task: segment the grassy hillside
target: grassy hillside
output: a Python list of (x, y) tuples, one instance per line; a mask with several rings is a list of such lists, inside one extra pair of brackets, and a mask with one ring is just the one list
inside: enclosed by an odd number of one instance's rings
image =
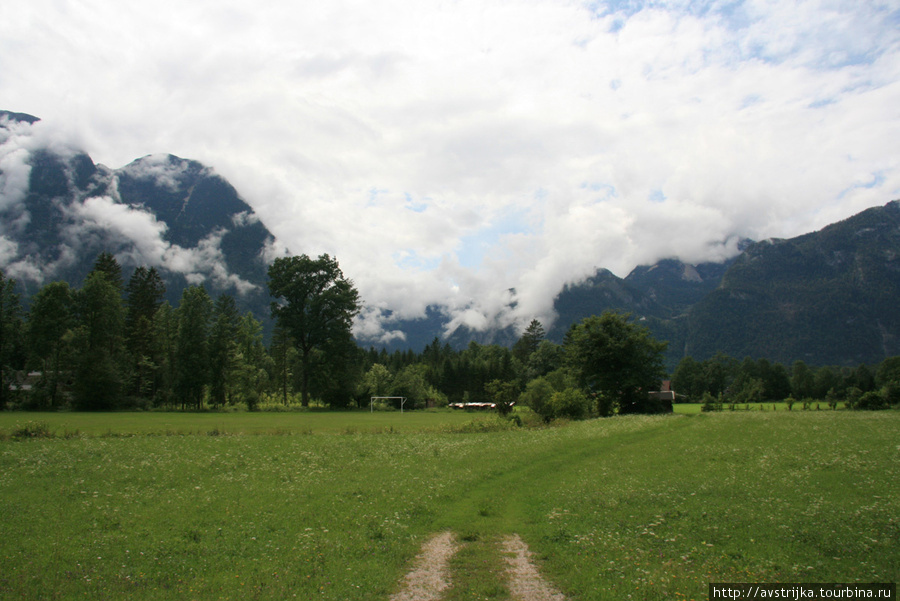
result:
[[(0, 545), (2, 598), (261, 599), (388, 599), (424, 539), (447, 529), (470, 547), (515, 532), (529, 544), (544, 575), (571, 599), (705, 599), (709, 581), (818, 582), (896, 582), (900, 563), (900, 412), (784, 411), (616, 418), (577, 423), (551, 429), (461, 433), (470, 429), (445, 423), (453, 414), (418, 414), (419, 426), (404, 432), (363, 433), (356, 414), (335, 414), (326, 434), (289, 434), (320, 429), (288, 426), (269, 435), (220, 434), (250, 430), (246, 414), (219, 415), (217, 424), (200, 421), (136, 436), (117, 436), (113, 429), (90, 436), (0, 440)], [(495, 574), (459, 571), (453, 598), (509, 597)]]

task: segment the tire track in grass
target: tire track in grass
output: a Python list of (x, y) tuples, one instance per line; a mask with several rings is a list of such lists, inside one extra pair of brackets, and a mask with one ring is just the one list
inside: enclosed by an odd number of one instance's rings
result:
[(423, 544), (422, 550), (415, 560), (415, 567), (405, 578), (401, 591), (391, 596), (391, 601), (437, 601), (441, 598), (443, 591), (450, 586), (449, 573), (449, 561), (458, 548), (452, 532), (446, 531), (431, 538)]
[[(464, 590), (454, 589), (450, 574), (450, 562), (456, 551), (460, 548), (451, 532), (447, 531), (433, 537), (424, 543), (421, 551), (415, 561), (415, 567), (406, 575), (400, 592), (393, 595), (389, 601), (438, 601), (444, 598), (445, 591), (450, 592), (452, 598), (471, 595), (473, 591), (468, 589), (467, 574), (462, 577)], [(508, 587), (501, 591), (496, 580), (490, 595), (506, 598), (507, 590), (514, 601), (566, 601), (566, 597), (560, 593), (543, 578), (532, 561), (532, 555), (526, 544), (516, 533), (504, 537), (500, 543), (488, 542), (486, 547), (490, 547), (489, 553), (502, 554), (507, 564), (504, 577), (497, 573), (497, 579), (505, 582)]]
[(531, 560), (532, 555), (526, 544), (516, 533), (504, 538), (502, 545), (503, 550), (509, 565), (509, 588), (513, 598), (519, 601), (566, 601), (565, 597), (544, 580)]

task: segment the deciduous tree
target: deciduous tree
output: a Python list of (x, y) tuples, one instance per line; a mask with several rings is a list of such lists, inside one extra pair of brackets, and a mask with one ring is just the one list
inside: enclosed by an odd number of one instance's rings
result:
[(588, 317), (570, 328), (566, 335), (564, 344), (567, 362), (575, 372), (582, 387), (592, 393), (597, 393), (613, 400), (621, 413), (656, 413), (662, 411), (662, 407), (648, 396), (649, 391), (657, 390), (664, 375), (663, 353), (667, 345), (652, 338), (648, 329), (632, 322), (629, 315), (605, 312), (600, 316)]
[(270, 292), (276, 301), (272, 303), (272, 314), (280, 326), (290, 333), (299, 352), (301, 373), (300, 378), (301, 400), (304, 407), (309, 405), (312, 360), (315, 352), (323, 350), (329, 342), (346, 337), (350, 333), (353, 317), (358, 313), (360, 305), (358, 292), (351, 281), (344, 277), (336, 260), (325, 254), (314, 260), (305, 255), (276, 259), (268, 271)]

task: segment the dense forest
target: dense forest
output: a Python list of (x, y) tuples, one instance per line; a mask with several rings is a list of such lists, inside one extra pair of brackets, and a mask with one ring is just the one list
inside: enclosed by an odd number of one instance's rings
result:
[[(686, 356), (670, 376), (664, 373), (662, 357), (665, 347), (626, 315), (609, 313), (574, 324), (561, 345), (547, 340), (542, 324), (534, 320), (511, 348), (474, 343), (459, 351), (436, 338), (420, 352), (361, 349), (350, 335), (351, 319), (360, 305), (355, 291), (327, 255), (315, 260), (294, 257), (270, 268), (270, 291), (282, 302), (273, 304), (274, 333), (268, 347), (263, 343), (263, 324), (250, 313), (240, 314), (231, 295), (212, 298), (201, 284), (186, 287), (177, 306), (165, 302), (165, 285), (154, 268), (138, 267), (125, 282), (120, 265), (112, 255), (102, 252), (79, 290), (62, 281), (47, 283), (31, 300), (25, 312), (14, 283), (0, 272), (0, 366), (0, 408), (28, 410), (121, 410), (130, 409), (213, 410), (237, 407), (273, 410), (311, 405), (336, 409), (369, 407), (371, 397), (406, 397), (406, 409), (486, 401), (505, 414), (516, 403), (528, 405), (546, 419), (665, 410), (644, 400), (668, 376), (680, 402), (703, 402), (708, 409), (774, 400), (809, 404), (818, 400), (834, 408), (839, 401), (858, 408), (883, 408), (900, 401), (900, 357), (854, 368), (806, 365), (800, 360), (788, 367), (762, 359), (737, 359), (720, 354), (700, 362)], [(329, 293), (337, 301), (327, 313)]]

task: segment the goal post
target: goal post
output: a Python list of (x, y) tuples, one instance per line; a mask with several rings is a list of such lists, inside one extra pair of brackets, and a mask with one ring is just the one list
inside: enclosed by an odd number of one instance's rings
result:
[(404, 409), (405, 402), (407, 401), (407, 397), (395, 396), (374, 396), (370, 398), (370, 413), (374, 411), (374, 400), (400, 400), (401, 408), (401, 413), (403, 413)]

